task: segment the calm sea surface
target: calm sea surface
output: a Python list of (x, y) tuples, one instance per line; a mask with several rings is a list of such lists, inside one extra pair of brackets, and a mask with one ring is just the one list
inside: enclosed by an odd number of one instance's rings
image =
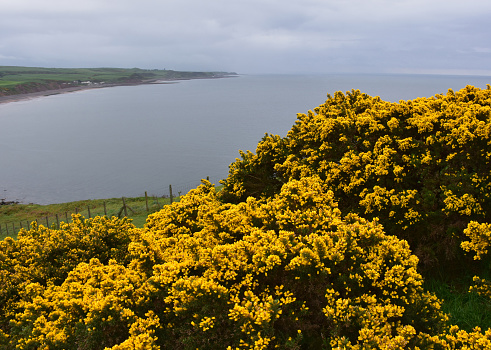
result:
[(265, 132), (284, 136), (294, 123), (297, 113), (305, 113), (324, 102), (327, 94), (355, 89), (389, 101), (395, 101), (426, 97), (446, 92), (448, 88), (458, 90), (468, 85), (484, 88), (491, 82), (491, 77), (387, 75), (259, 75), (222, 79), (183, 81), (173, 84), (143, 85), (96, 89), (4, 104), (0, 104), (0, 198), (43, 204), (89, 199), (144, 195), (145, 190), (152, 195), (168, 194), (169, 184), (173, 185), (174, 193), (184, 193), (198, 185), (201, 179), (209, 176), (214, 183), (227, 176), (228, 166), (239, 155), (238, 150), (253, 150)]

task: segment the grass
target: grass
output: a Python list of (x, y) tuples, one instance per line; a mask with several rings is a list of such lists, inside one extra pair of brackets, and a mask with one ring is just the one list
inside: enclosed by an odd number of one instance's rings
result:
[(153, 70), (134, 68), (129, 69), (119, 68), (52, 68), (32, 67), (0, 66), (0, 89), (12, 89), (21, 84), (36, 83), (45, 83), (50, 81), (63, 82), (86, 81), (112, 83), (120, 83), (128, 81), (161, 80), (207, 78), (230, 75), (236, 73), (214, 72), (187, 72), (168, 70)]
[(452, 286), (441, 281), (433, 280), (428, 280), (425, 284), (428, 290), (436, 294), (443, 301), (442, 310), (450, 316), (450, 324), (458, 325), (462, 330), (471, 331), (474, 327), (478, 326), (485, 330), (491, 327), (491, 300), (476, 293), (465, 290), (460, 290), (456, 289)]
[[(56, 215), (58, 215), (58, 222), (62, 222), (70, 221), (71, 214), (75, 213), (79, 213), (88, 218), (90, 209), (90, 217), (100, 216), (105, 215), (104, 202), (106, 207), (106, 212), (109, 217), (114, 216), (125, 216), (122, 198), (114, 198), (110, 199), (87, 200), (56, 204), (45, 205), (31, 204), (22, 204), (0, 205), (0, 240), (8, 236), (15, 238), (20, 228), (27, 228), (29, 224), (37, 219), (40, 224), (50, 226), (57, 223)], [(133, 198), (125, 198), (125, 203), (127, 207), (127, 216), (133, 220), (133, 224), (138, 227), (143, 227), (149, 213), (155, 212), (161, 209), (164, 205), (171, 203), (169, 198), (148, 197), (148, 203), (144, 197), (135, 197)], [(174, 201), (180, 200), (175, 198)]]
[(4, 80), (0, 80), (0, 88), (5, 87), (13, 87), (17, 85), (23, 83), (20, 81), (14, 81)]
[[(123, 202), (122, 198), (112, 198), (110, 199), (101, 199), (77, 201), (57, 204), (42, 205), (36, 204), (22, 204), (0, 205), (0, 240), (8, 236), (16, 238), (20, 228), (27, 228), (30, 223), (37, 220), (39, 224), (46, 226), (66, 222), (71, 220), (71, 214), (79, 213), (85, 217), (104, 216), (102, 215), (121, 217), (126, 216), (123, 207)], [(165, 205), (170, 204), (170, 199), (154, 196), (140, 197), (125, 198), (125, 203), (127, 207), (126, 213), (136, 227), (143, 227), (149, 214), (159, 211)], [(174, 202), (179, 201), (180, 195), (173, 198)], [(219, 185), (216, 188), (218, 192), (223, 186)], [(58, 214), (58, 223), (56, 216)]]
[(488, 280), (490, 276), (486, 272), (485, 266), (490, 262), (484, 262), (480, 271), (459, 271), (455, 270), (453, 274), (449, 271), (437, 271), (437, 272), (425, 277), (424, 285), (425, 289), (435, 294), (442, 302), (442, 309), (449, 317), (449, 324), (458, 325), (462, 330), (471, 331), (477, 326), (484, 330), (491, 328), (491, 299), (480, 295), (475, 292), (469, 292), (469, 288), (473, 283), (473, 276), (476, 274)]

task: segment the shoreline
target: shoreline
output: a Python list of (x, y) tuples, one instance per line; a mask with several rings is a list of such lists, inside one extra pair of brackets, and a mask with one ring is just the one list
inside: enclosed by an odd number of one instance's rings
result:
[(147, 84), (151, 84), (151, 82), (140, 82), (138, 83), (130, 83), (110, 84), (98, 85), (78, 86), (56, 89), (39, 91), (30, 93), (18, 94), (11, 95), (5, 96), (0, 96), (0, 104), (6, 103), (23, 101), (37, 98), (68, 93), (82, 91), (92, 89), (106, 88), (110, 87), (140, 85)]
[(4, 96), (0, 96), (0, 104), (8, 103), (12, 102), (16, 102), (33, 99), (35, 98), (61, 94), (79, 91), (95, 88), (96, 87), (81, 86), (79, 87), (71, 87), (59, 89), (51, 90), (47, 90), (29, 93), (19, 94)]
[(233, 77), (238, 77), (234, 75), (222, 75), (224, 76), (209, 77), (187, 78), (167, 80), (159, 79), (154, 79), (137, 82), (115, 83), (111, 83), (95, 85), (91, 85), (73, 86), (65, 88), (46, 90), (29, 93), (0, 96), (0, 105), (6, 103), (25, 101), (37, 98), (80, 91), (121, 86), (134, 86), (141, 85), (164, 84), (175, 84), (182, 80), (211, 79), (217, 79)]

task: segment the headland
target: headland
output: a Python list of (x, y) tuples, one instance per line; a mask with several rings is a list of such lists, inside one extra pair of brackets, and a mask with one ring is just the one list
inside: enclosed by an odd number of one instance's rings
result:
[(236, 72), (198, 72), (165, 70), (151, 70), (135, 68), (130, 69), (120, 68), (48, 68), (30, 67), (0, 66), (0, 103), (12, 102), (46, 96), (97, 88), (146, 84), (169, 84), (180, 80), (221, 78), (238, 76)]

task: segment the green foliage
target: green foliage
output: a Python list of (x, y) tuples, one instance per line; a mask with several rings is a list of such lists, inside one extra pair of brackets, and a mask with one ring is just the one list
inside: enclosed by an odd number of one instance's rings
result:
[[(8, 236), (16, 237), (21, 225), (25, 228), (29, 226), (31, 222), (37, 220), (46, 225), (45, 217), (48, 217), (49, 226), (56, 224), (56, 215), (58, 215), (60, 221), (68, 221), (66, 217), (70, 218), (71, 214), (79, 213), (88, 218), (88, 208), (90, 208), (90, 217), (105, 216), (104, 205), (105, 202), (107, 217), (118, 216), (125, 216), (122, 210), (123, 204), (121, 198), (112, 198), (108, 199), (103, 199), (87, 200), (55, 204), (42, 205), (36, 204), (22, 204), (0, 205), (0, 240)], [(146, 221), (148, 214), (159, 210), (165, 205), (170, 203), (170, 198), (163, 198), (149, 197), (146, 201), (145, 197), (132, 197), (125, 198), (125, 202), (128, 207), (127, 211), (128, 217), (132, 219), (132, 223), (138, 227), (143, 227)], [(7, 236), (7, 227), (10, 233)], [(173, 200), (179, 200), (178, 196)], [(147, 209), (147, 202), (148, 200), (148, 212)]]
[(458, 276), (447, 277), (446, 281), (432, 277), (426, 277), (424, 287), (436, 295), (442, 302), (442, 311), (448, 314), (450, 323), (459, 325), (459, 327), (469, 332), (478, 325), (483, 329), (491, 328), (491, 299), (477, 294), (473, 292), (469, 293), (467, 286), (472, 285), (472, 275), (467, 274), (467, 276)]

